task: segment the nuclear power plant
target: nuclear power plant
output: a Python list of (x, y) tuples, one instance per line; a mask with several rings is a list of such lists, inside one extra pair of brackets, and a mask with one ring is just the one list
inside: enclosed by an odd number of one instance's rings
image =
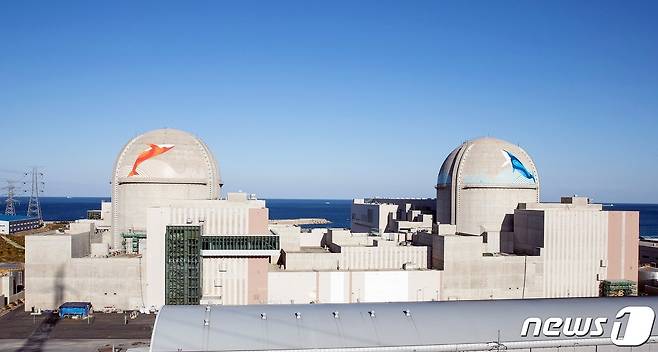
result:
[(637, 281), (638, 269), (639, 213), (607, 210), (583, 197), (565, 197), (556, 203), (540, 203), (540, 174), (530, 155), (520, 147), (498, 139), (484, 138), (468, 141), (450, 152), (438, 171), (436, 187), (436, 199), (354, 199), (352, 206), (352, 229), (318, 228), (308, 231), (294, 225), (270, 223), (266, 202), (246, 193), (223, 193), (219, 168), (213, 153), (201, 140), (187, 132), (164, 128), (137, 136), (119, 150), (111, 177), (112, 197), (92, 219), (82, 219), (70, 224), (67, 231), (26, 236), (25, 309), (52, 309), (67, 301), (91, 302), (93, 306), (125, 310), (158, 310), (165, 305), (215, 304), (232, 305), (261, 304), (391, 302), (576, 297), (597, 297), (604, 283), (613, 280)]

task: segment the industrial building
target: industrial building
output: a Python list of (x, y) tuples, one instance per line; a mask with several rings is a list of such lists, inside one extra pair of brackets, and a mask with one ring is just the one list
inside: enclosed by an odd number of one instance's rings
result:
[(652, 238), (642, 238), (639, 242), (639, 256), (640, 265), (644, 266), (657, 267), (658, 259), (658, 239)]
[(431, 246), (431, 267), (442, 271), (441, 299), (542, 298), (567, 297), (590, 297), (599, 295), (599, 287), (604, 280), (629, 280), (637, 282), (637, 253), (639, 234), (639, 212), (603, 211), (601, 204), (591, 204), (586, 197), (563, 197), (559, 203), (539, 203), (540, 177), (534, 162), (521, 147), (493, 138), (481, 138), (465, 142), (450, 153), (441, 166), (437, 180), (437, 222), (434, 234), (417, 233), (414, 242)]
[(24, 285), (24, 267), (23, 263), (0, 263), (0, 306), (2, 306), (24, 299), (24, 293), (23, 289)]
[(658, 269), (657, 265), (658, 261), (658, 240), (655, 238), (646, 237), (648, 238), (641, 238), (639, 242), (639, 260), (640, 264), (638, 282), (638, 289), (641, 293), (655, 296), (658, 295)]
[[(165, 306), (156, 321), (151, 341), (151, 352), (190, 351), (324, 351), (331, 352), (370, 351), (533, 351), (557, 352), (566, 350), (578, 352), (605, 351), (654, 351), (658, 346), (658, 327), (653, 324), (658, 304), (657, 299), (636, 297), (632, 298), (588, 298), (489, 301), (334, 304), (223, 306)], [(621, 315), (631, 315), (626, 320)]]
[(26, 241), (26, 309), (51, 309), (67, 301), (90, 302), (97, 308), (157, 310), (166, 305), (221, 305), (386, 302), (571, 297), (598, 297), (600, 284), (608, 280), (637, 280), (638, 212), (606, 211), (582, 197), (565, 197), (558, 203), (539, 203), (539, 174), (530, 156), (519, 147), (497, 139), (485, 138), (466, 142), (449, 154), (440, 169), (436, 187), (437, 199), (356, 199), (352, 205), (352, 229), (319, 228), (307, 231), (293, 225), (268, 223), (267, 202), (243, 193), (220, 194), (222, 185), (214, 156), (203, 142), (186, 132), (166, 129), (145, 133), (131, 140), (119, 153), (112, 176), (112, 203), (102, 203), (100, 211), (76, 222), (66, 231), (27, 236)]
[(37, 217), (32, 217), (17, 215), (10, 215), (0, 214), (0, 234), (10, 234), (18, 232), (23, 231), (39, 228), (41, 225), (41, 220)]
[(374, 198), (372, 199), (354, 199), (352, 203), (351, 212), (351, 231), (359, 233), (367, 233), (378, 234), (395, 232), (396, 233), (410, 233), (422, 231), (431, 232), (433, 227), (433, 220), (436, 209), (436, 203), (434, 199), (411, 199)]

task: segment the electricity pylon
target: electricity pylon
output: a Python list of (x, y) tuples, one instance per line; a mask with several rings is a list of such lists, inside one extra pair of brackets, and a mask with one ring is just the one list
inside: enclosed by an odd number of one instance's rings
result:
[(16, 188), (14, 184), (15, 181), (7, 180), (7, 186), (3, 187), (3, 189), (7, 191), (7, 197), (5, 201), (6, 205), (5, 211), (5, 215), (16, 215), (15, 209), (15, 205), (14, 204), (18, 202), (14, 199), (15, 193)]
[(42, 215), (40, 207), (39, 198), (39, 194), (43, 191), (42, 186), (44, 185), (43, 178), (43, 173), (39, 172), (38, 168), (34, 167), (31, 172), (25, 174), (26, 176), (30, 175), (32, 180), (31, 183), (31, 194), (29, 200), (27, 211), (27, 217), (35, 217), (42, 221)]

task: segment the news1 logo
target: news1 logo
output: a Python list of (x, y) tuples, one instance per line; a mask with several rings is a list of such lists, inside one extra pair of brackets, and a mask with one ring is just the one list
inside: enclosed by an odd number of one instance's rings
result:
[[(538, 337), (542, 334), (547, 337), (598, 337), (603, 336), (608, 326), (608, 317), (590, 317), (584, 318), (578, 317), (574, 318), (570, 317), (563, 318), (557, 317), (550, 317), (544, 320), (540, 318), (530, 317), (525, 320), (522, 326), (521, 337), (533, 336)], [(655, 318), (655, 312), (651, 307), (643, 306), (627, 306), (618, 311), (612, 324), (612, 329), (610, 333), (610, 339), (614, 345), (625, 347), (637, 347), (647, 342), (652, 332)], [(627, 320), (624, 324), (621, 320), (627, 315)]]

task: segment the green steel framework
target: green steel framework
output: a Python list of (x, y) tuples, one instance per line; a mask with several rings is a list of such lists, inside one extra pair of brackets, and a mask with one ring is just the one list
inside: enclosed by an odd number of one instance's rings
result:
[(166, 226), (165, 243), (165, 304), (174, 305), (191, 304), (189, 305), (199, 304), (201, 296), (201, 265), (200, 261), (201, 239), (201, 231), (200, 226)]
[(121, 233), (122, 238), (123, 238), (122, 242), (123, 248), (127, 251), (126, 243), (126, 239), (129, 238), (131, 239), (132, 249), (133, 254), (138, 252), (139, 244), (139, 239), (145, 239), (146, 237), (146, 233), (136, 232), (129, 232), (127, 233)]
[(239, 235), (241, 236), (202, 236), (202, 250), (280, 250), (279, 236), (266, 235), (250, 236)]

